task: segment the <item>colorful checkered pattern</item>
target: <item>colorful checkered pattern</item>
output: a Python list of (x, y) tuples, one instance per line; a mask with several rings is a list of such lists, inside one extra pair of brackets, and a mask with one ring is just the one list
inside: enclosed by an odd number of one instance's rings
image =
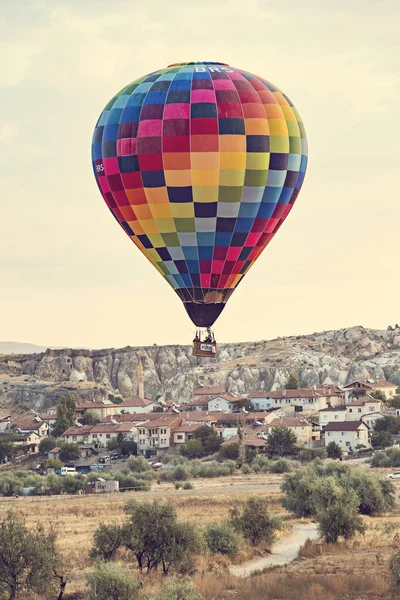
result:
[(224, 305), (237, 285), (273, 237), (289, 213), (300, 191), (307, 165), (307, 141), (301, 118), (288, 97), (266, 80), (241, 70), (219, 63), (197, 62), (176, 64), (142, 77), (121, 90), (105, 107), (95, 127), (92, 151), (94, 171), (99, 188), (107, 205), (126, 233), (174, 289), (185, 304), (213, 303)]

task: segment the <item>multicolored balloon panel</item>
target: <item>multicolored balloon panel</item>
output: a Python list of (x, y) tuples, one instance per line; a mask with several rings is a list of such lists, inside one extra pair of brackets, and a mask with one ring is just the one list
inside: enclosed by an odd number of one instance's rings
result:
[(196, 326), (211, 326), (246, 273), (271, 240), (291, 210), (302, 185), (307, 165), (307, 141), (301, 118), (289, 98), (269, 81), (221, 63), (197, 62), (176, 64), (142, 77), (122, 89), (105, 107), (94, 130), (92, 153), (94, 171), (99, 188), (107, 205), (126, 233), (177, 293)]

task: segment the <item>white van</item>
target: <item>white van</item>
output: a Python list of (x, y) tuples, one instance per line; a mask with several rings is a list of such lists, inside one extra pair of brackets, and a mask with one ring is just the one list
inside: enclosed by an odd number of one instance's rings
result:
[(61, 476), (63, 476), (73, 474), (77, 474), (75, 467), (65, 467), (65, 466), (61, 468)]

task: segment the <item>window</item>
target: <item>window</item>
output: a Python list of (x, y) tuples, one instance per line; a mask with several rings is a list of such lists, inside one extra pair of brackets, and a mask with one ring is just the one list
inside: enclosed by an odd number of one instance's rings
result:
[(72, 441), (76, 441), (77, 440), (77, 436), (75, 434), (72, 439), (74, 440)]
[(346, 447), (349, 447), (350, 446), (350, 442), (348, 441), (346, 441)]
[(375, 407), (369, 407), (369, 412), (373, 412), (374, 408)]
[(183, 436), (184, 437), (182, 434), (178, 434), (177, 437), (178, 440), (183, 440)]
[(352, 408), (351, 409), (350, 407), (349, 412), (352, 413)]
[(110, 434), (106, 434), (106, 438), (108, 439), (112, 436)]
[(92, 436), (93, 438), (97, 438), (97, 434), (93, 433)]
[(358, 412), (361, 413), (362, 411), (361, 407), (360, 409), (359, 407)]
[(338, 420), (338, 415), (335, 415), (335, 420)]
[(344, 436), (344, 432), (342, 430), (341, 435), (342, 436)]
[(328, 437), (332, 434), (329, 432), (327, 432)]

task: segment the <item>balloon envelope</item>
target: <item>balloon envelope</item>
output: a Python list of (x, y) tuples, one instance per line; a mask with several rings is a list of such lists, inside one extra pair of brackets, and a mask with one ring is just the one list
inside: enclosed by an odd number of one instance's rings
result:
[(106, 204), (129, 237), (179, 295), (193, 323), (201, 327), (211, 326), (219, 315), (233, 291), (278, 230), (292, 208), (302, 185), (307, 165), (307, 142), (301, 118), (289, 98), (275, 86), (262, 78), (221, 63), (198, 62), (176, 64), (142, 77), (127, 86), (111, 99), (101, 114), (94, 131), (92, 154), (95, 177)]

